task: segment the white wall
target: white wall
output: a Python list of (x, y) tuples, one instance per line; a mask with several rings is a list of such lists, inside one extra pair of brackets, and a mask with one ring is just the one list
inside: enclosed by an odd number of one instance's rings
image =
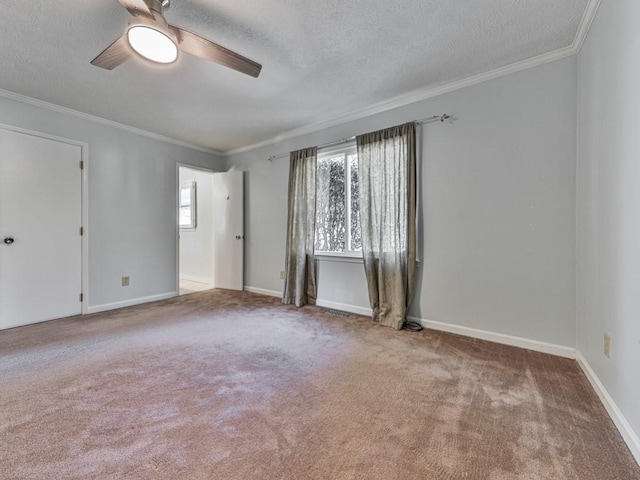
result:
[[(577, 343), (579, 349), (615, 401), (636, 434), (640, 433), (640, 168), (640, 32), (638, 26), (640, 3), (636, 0), (611, 0), (602, 2), (585, 44), (579, 56), (578, 183), (577, 220)], [(611, 359), (603, 355), (603, 336), (606, 331), (611, 334)], [(640, 453), (640, 443), (636, 443), (636, 448)]]
[[(89, 236), (88, 267), (89, 292), (85, 292), (85, 299), (93, 310), (121, 305), (141, 299), (175, 292), (177, 243), (176, 232), (176, 214), (177, 163), (219, 169), (224, 162), (216, 156), (133, 134), (125, 131), (0, 96), (0, 123), (89, 143), (88, 169), (89, 213), (87, 232)], [(121, 276), (130, 276), (131, 286), (121, 287)]]
[(187, 182), (196, 181), (196, 206), (197, 222), (195, 230), (180, 230), (180, 277), (189, 280), (212, 284), (213, 280), (213, 174), (186, 168), (180, 168), (179, 179), (181, 185)]
[(368, 292), (362, 259), (349, 259), (349, 261), (333, 257), (318, 257), (316, 276), (317, 276), (318, 298), (319, 304), (332, 308), (343, 309), (366, 315), (371, 314), (368, 297)]
[[(418, 272), (417, 297), (411, 312), (413, 316), (568, 346), (575, 346), (575, 185), (576, 57), (571, 57), (367, 118), (229, 157), (227, 166), (234, 165), (246, 170), (245, 219), (245, 283), (251, 287), (281, 292), (283, 285), (278, 276), (284, 265), (288, 168), (288, 158), (267, 162), (270, 156), (446, 112), (456, 117), (454, 124), (428, 124), (423, 131), (421, 192), (424, 202), (422, 222), (424, 226), (423, 261)], [(369, 307), (362, 265), (319, 262), (319, 300)]]

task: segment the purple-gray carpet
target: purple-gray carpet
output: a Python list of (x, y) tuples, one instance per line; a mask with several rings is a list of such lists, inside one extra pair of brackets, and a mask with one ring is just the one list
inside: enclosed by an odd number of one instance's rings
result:
[(210, 291), (146, 305), (78, 318), (71, 318), (0, 332), (0, 479), (241, 479), (380, 479), (534, 479), (625, 480), (640, 479), (640, 470), (575, 361), (428, 330), (419, 333), (397, 332), (359, 316), (335, 317), (314, 306), (301, 309), (281, 305), (277, 299), (239, 292)]

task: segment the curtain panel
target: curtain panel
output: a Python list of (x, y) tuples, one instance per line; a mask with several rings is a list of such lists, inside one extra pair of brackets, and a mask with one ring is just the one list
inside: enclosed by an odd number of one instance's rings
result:
[(308, 304), (315, 305), (316, 299), (315, 263), (314, 253), (316, 212), (316, 177), (317, 147), (291, 152), (290, 157), (287, 234), (285, 268), (286, 275), (284, 291), (282, 300), (283, 304), (294, 304), (299, 307)]
[(355, 137), (357, 145), (360, 191), (360, 207), (363, 257), (373, 320), (396, 329), (402, 328), (413, 297), (415, 273), (416, 247), (416, 127), (414, 122)]

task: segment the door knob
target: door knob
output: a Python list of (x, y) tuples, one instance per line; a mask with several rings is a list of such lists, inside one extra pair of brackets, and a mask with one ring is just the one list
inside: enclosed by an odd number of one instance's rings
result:
[(15, 238), (7, 237), (3, 239), (4, 243), (4, 244), (9, 245), (13, 244), (15, 240), (13, 239)]

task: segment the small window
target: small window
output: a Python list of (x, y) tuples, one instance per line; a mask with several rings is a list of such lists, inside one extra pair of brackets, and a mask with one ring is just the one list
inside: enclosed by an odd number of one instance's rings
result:
[(196, 191), (196, 181), (194, 180), (189, 182), (185, 182), (180, 185), (179, 196), (179, 226), (181, 230), (195, 230), (197, 226)]
[(359, 256), (362, 248), (361, 241), (359, 206), (358, 171), (357, 155), (355, 145), (351, 144), (339, 149), (319, 153), (317, 164), (316, 226), (315, 249), (316, 254), (324, 254), (346, 256)]

